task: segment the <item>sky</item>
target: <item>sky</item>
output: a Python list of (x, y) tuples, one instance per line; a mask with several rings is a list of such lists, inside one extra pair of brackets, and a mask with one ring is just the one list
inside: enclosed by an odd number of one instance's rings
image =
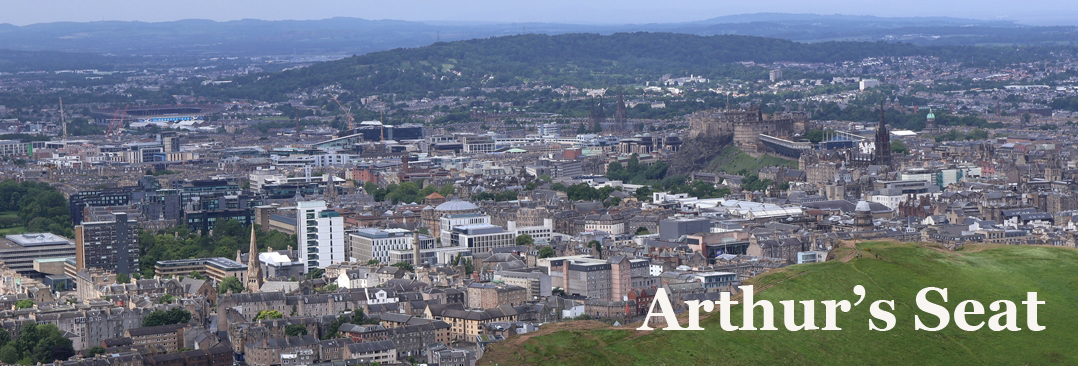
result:
[(896, 17), (919, 16), (943, 16), (989, 20), (1007, 20), (1029, 25), (1078, 25), (1078, 7), (1074, 6), (1074, 0), (836, 0), (823, 1), (801, 0), (618, 0), (468, 0), (302, 0), (0, 0), (0, 22), (21, 25), (62, 21), (80, 22), (110, 20), (159, 22), (186, 19), (208, 19), (221, 21), (243, 19), (284, 20), (301, 20), (346, 17), (424, 21), (556, 22), (597, 24), (662, 23), (702, 20), (718, 16), (765, 12), (862, 15)]

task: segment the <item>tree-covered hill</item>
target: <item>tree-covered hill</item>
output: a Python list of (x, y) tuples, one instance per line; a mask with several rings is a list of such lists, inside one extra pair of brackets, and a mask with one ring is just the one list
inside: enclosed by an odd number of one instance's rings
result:
[(424, 47), (377, 52), (318, 64), (275, 74), (258, 74), (235, 78), (231, 84), (204, 86), (196, 79), (179, 92), (194, 92), (200, 95), (225, 98), (246, 98), (281, 101), (287, 93), (336, 84), (355, 92), (350, 98), (375, 94), (394, 93), (417, 96), (464, 88), (508, 86), (537, 81), (550, 85), (610, 85), (640, 83), (668, 74), (678, 76), (699, 75), (715, 79), (726, 77), (755, 80), (764, 76), (760, 71), (734, 63), (745, 61), (765, 62), (786, 61), (809, 62), (835, 62), (873, 57), (922, 55), (969, 63), (1002, 65), (1014, 62), (1044, 58), (1060, 48), (1003, 48), (963, 46), (925, 47), (901, 43), (873, 42), (839, 42), (801, 43), (778, 39), (731, 35), (702, 36), (672, 33), (619, 33), (610, 35), (587, 34), (539, 35), (523, 35), (438, 43)]

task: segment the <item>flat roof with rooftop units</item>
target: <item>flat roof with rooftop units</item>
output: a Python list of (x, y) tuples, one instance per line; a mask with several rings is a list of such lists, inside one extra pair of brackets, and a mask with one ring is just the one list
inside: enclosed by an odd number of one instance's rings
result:
[(244, 281), (248, 266), (230, 259), (222, 257), (215, 257), (213, 258), (202, 258), (158, 261), (155, 265), (155, 275), (159, 277), (168, 276), (184, 276), (188, 275), (192, 272), (197, 272), (210, 277), (217, 281), (220, 281), (229, 276), (234, 276), (242, 282)]
[(75, 257), (76, 247), (73, 241), (61, 236), (49, 233), (26, 233), (24, 234), (7, 235), (4, 239), (0, 239), (0, 260), (10, 268), (21, 274), (34, 274), (34, 261), (52, 258), (64, 258)]

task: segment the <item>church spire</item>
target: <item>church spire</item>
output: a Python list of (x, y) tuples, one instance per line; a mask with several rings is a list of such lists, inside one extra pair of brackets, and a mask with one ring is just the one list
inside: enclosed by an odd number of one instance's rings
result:
[(892, 161), (890, 142), (890, 135), (886, 125), (884, 111), (884, 102), (881, 100), (880, 107), (880, 122), (875, 135), (875, 150), (874, 163), (877, 165), (881, 165), (891, 167)]
[(249, 292), (259, 292), (263, 282), (260, 263), (258, 256), (258, 250), (255, 229), (255, 225), (252, 223), (251, 228), (250, 244), (247, 276), (246, 287)]

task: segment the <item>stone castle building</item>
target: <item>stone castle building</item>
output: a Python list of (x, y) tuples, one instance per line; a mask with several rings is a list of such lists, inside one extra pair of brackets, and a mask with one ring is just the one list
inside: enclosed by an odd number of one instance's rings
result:
[(733, 144), (746, 153), (754, 157), (759, 157), (768, 150), (759, 142), (759, 134), (765, 134), (776, 137), (785, 138), (806, 132), (807, 117), (801, 113), (764, 114), (759, 108), (753, 107), (746, 109), (733, 109), (719, 110), (715, 109), (697, 112), (690, 116), (690, 138), (713, 136), (733, 135)]

